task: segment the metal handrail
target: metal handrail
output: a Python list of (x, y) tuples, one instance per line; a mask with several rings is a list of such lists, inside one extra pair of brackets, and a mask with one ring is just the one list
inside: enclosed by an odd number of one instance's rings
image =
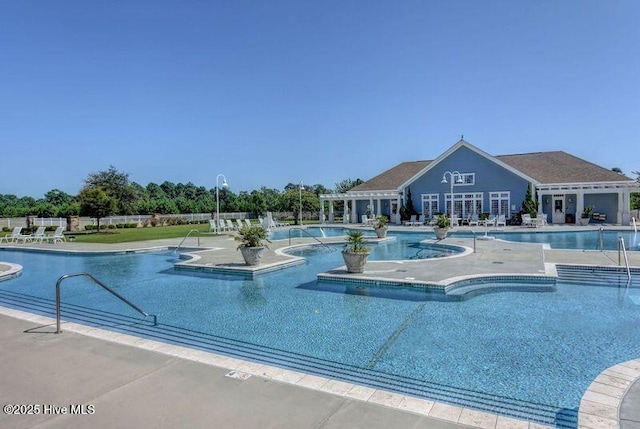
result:
[(198, 233), (197, 240), (198, 238), (198, 241), (197, 246), (200, 247), (200, 231), (196, 229), (191, 229), (187, 234), (182, 240), (179, 244), (174, 251), (174, 254), (177, 254), (178, 249), (181, 247), (184, 242), (190, 235), (194, 231)]
[(604, 230), (601, 226), (599, 229), (599, 237), (598, 241), (599, 249), (602, 253), (604, 250)]
[(629, 281), (631, 280), (631, 276), (629, 263), (623, 237), (619, 237), (618, 240), (618, 264), (620, 267), (621, 263), (621, 253), (624, 257), (625, 265), (626, 266), (627, 274)]
[(635, 217), (632, 217), (632, 223), (634, 230), (635, 233), (639, 232), (637, 230), (637, 225)]
[(145, 316), (145, 318), (149, 317), (153, 317), (153, 325), (157, 326), (157, 316), (149, 314), (144, 311), (93, 276), (88, 273), (81, 272), (79, 273), (67, 274), (60, 277), (56, 283), (56, 329), (55, 334), (62, 333), (60, 326), (60, 286), (63, 281), (68, 278), (82, 276), (87, 277), (100, 286), (115, 296), (141, 314)]
[[(470, 228), (466, 229), (464, 229), (470, 231), (473, 235), (473, 253), (476, 253), (476, 232)], [(456, 229), (456, 230), (447, 235), (449, 235), (449, 237), (453, 236), (456, 232), (463, 231), (462, 229)]]
[(304, 233), (315, 240), (322, 245), (328, 249), (328, 250), (333, 251), (333, 249), (325, 243), (320, 240), (316, 237), (312, 235), (307, 231), (301, 228), (290, 228), (288, 232), (289, 238), (289, 247), (291, 244), (291, 231), (294, 230), (298, 230)]

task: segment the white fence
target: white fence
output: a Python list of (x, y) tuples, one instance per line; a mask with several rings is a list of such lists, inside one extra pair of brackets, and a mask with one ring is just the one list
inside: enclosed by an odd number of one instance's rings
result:
[[(127, 223), (137, 223), (140, 227), (144, 221), (151, 217), (151, 215), (132, 215), (128, 216), (114, 216), (101, 218), (101, 225)], [(158, 215), (162, 218), (179, 218), (188, 221), (205, 221), (213, 218), (216, 214), (208, 213), (196, 213), (192, 214), (172, 214)], [(44, 218), (34, 217), (34, 224), (40, 226), (59, 226), (67, 228), (67, 218)], [(27, 227), (27, 217), (15, 217), (13, 218), (0, 218), (0, 228), (6, 227), (11, 228), (17, 226)], [(220, 213), (220, 219), (234, 219), (257, 218), (253, 213), (243, 212), (234, 212), (232, 213)], [(97, 225), (96, 218), (86, 217), (79, 217), (81, 230), (87, 225)], [(277, 212), (273, 214), (274, 218), (279, 219), (290, 218), (295, 216), (294, 212)], [(309, 218), (310, 213), (303, 213), (305, 219)]]

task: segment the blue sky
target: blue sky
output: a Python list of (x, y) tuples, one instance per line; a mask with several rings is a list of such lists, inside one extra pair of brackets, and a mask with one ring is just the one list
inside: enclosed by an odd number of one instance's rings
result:
[(435, 158), (465, 135), (465, 140), (494, 155), (560, 149), (608, 168), (619, 167), (629, 176), (640, 167), (640, 11), (639, 1), (348, 1), (244, 1), (240, 0), (122, 1), (0, 1), (0, 193), (40, 197), (53, 188), (76, 194), (89, 173), (115, 166), (137, 183), (172, 181), (214, 187), (218, 173), (225, 174), (234, 193), (264, 186), (281, 189), (289, 182), (321, 183), (329, 187), (346, 178), (368, 179), (400, 162)]

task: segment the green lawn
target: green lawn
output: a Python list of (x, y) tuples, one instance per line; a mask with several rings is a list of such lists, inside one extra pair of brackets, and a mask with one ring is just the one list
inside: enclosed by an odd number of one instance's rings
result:
[[(174, 238), (178, 238), (185, 237), (190, 230), (195, 229), (199, 231), (202, 236), (204, 232), (209, 235), (209, 224), (198, 224), (196, 225), (185, 225), (157, 227), (123, 228), (106, 232), (85, 234), (85, 233), (78, 234), (66, 233), (67, 240), (71, 236), (75, 237), (75, 242), (100, 243), (117, 243)], [(193, 232), (190, 236), (197, 236), (197, 233)]]

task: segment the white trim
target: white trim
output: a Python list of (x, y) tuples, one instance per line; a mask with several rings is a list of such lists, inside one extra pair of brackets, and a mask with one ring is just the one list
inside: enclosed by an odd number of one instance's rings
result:
[(401, 190), (405, 188), (429, 171), (435, 167), (457, 150), (463, 146), (503, 168), (531, 183), (538, 185), (539, 181), (527, 175), (492, 156), (461, 139), (454, 145), (425, 167), (401, 185), (397, 190)]

